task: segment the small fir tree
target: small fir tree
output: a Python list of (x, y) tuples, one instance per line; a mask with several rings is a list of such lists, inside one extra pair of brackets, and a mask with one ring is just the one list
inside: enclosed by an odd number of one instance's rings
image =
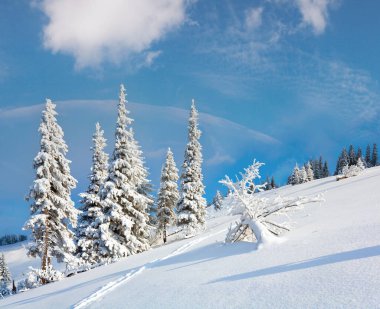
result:
[(328, 162), (326, 161), (324, 162), (323, 171), (323, 177), (325, 178), (330, 176), (330, 174), (328, 166)]
[(177, 206), (178, 214), (178, 225), (184, 229), (185, 235), (192, 235), (205, 226), (205, 213), (206, 201), (203, 196), (205, 192), (204, 190), (202, 170), (202, 148), (199, 142), (201, 132), (198, 128), (198, 113), (193, 99), (190, 115), (188, 130), (188, 143), (186, 147), (184, 158), (184, 162), (182, 166), (180, 198)]
[(300, 170), (298, 166), (298, 164), (295, 166), (292, 173), (289, 178), (288, 183), (292, 185), (300, 184), (301, 182), (301, 177)]
[(213, 199), (213, 203), (215, 211), (216, 210), (221, 210), (222, 206), (223, 198), (219, 190), (218, 189)]
[(365, 164), (367, 168), (372, 166), (371, 153), (371, 149), (369, 143), (366, 148), (365, 160)]
[(34, 160), (34, 168), (36, 171), (36, 178), (33, 183), (27, 200), (33, 201), (30, 206), (31, 216), (23, 228), (31, 230), (31, 238), (32, 242), (28, 249), (28, 255), (33, 257), (40, 256), (42, 263), (42, 270), (45, 271), (51, 267), (51, 258), (55, 256), (58, 262), (68, 262), (72, 260), (72, 254), (75, 250), (75, 245), (73, 240), (74, 234), (69, 228), (70, 223), (74, 228), (77, 222), (77, 218), (79, 211), (75, 208), (70, 196), (71, 192), (76, 186), (76, 180), (71, 176), (69, 165), (70, 161), (65, 158), (68, 148), (63, 138), (65, 134), (57, 122), (56, 115), (55, 106), (50, 100), (46, 100), (46, 107), (42, 114), (42, 120), (39, 129), (41, 135), (40, 150)]
[(179, 195), (177, 182), (179, 178), (178, 174), (178, 170), (175, 163), (174, 159), (173, 154), (169, 148), (167, 152), (165, 164), (163, 166), (161, 174), (160, 188), (158, 194), (157, 207), (158, 230), (162, 233), (164, 244), (167, 240), (167, 226), (171, 224), (175, 221), (176, 216), (174, 210), (179, 199)]
[(0, 257), (0, 282), (6, 285), (8, 285), (10, 282), (11, 284), (11, 275), (8, 267), (6, 263), (4, 254), (3, 253)]
[(357, 159), (355, 153), (355, 151), (353, 145), (350, 145), (349, 148), (348, 156), (349, 166), (354, 165), (356, 165)]
[(104, 216), (99, 194), (101, 188), (108, 175), (108, 155), (103, 151), (106, 146), (106, 140), (104, 137), (104, 132), (101, 128), (99, 123), (97, 123), (95, 132), (93, 136), (93, 145), (91, 148), (93, 152), (91, 172), (89, 176), (90, 184), (86, 192), (79, 195), (82, 197), (81, 204), (83, 205), (79, 208), (82, 212), (78, 219), (78, 226), (76, 230), (77, 244), (77, 256), (87, 263), (92, 264), (101, 263), (105, 257), (102, 254), (107, 251), (104, 242), (102, 239), (102, 220)]
[(305, 166), (307, 177), (307, 181), (311, 181), (314, 180), (314, 173), (312, 167), (310, 163), (310, 162), (311, 161), (307, 162), (306, 167)]
[(377, 166), (378, 164), (378, 158), (377, 145), (375, 142), (373, 145), (372, 155), (371, 164), (373, 166)]
[(271, 185), (272, 189), (274, 189), (278, 187), (277, 183), (275, 181), (274, 176), (272, 176), (271, 181)]
[(300, 171), (300, 183), (303, 183), (308, 182), (308, 177), (305, 166), (304, 165)]
[(356, 163), (359, 158), (363, 161), (363, 156), (361, 147), (359, 147), (357, 151), (356, 158)]

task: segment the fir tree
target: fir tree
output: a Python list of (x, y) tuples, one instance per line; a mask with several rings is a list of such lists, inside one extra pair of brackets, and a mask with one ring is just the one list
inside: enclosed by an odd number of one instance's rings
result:
[(322, 172), (320, 167), (319, 160), (315, 159), (317, 160), (313, 160), (312, 164), (312, 168), (314, 176), (314, 179), (320, 179), (322, 175)]
[(265, 190), (271, 190), (273, 189), (271, 185), (271, 182), (269, 176), (267, 176), (266, 179), (265, 184), (266, 182)]
[(301, 182), (301, 177), (300, 170), (297, 163), (296, 165), (293, 170), (293, 171), (288, 180), (288, 184), (294, 185), (302, 183)]
[(363, 156), (361, 147), (359, 147), (357, 151), (356, 158), (356, 163), (360, 157), (361, 160), (362, 159), (363, 162)]
[(47, 270), (51, 265), (51, 258), (55, 256), (58, 262), (69, 262), (72, 258), (72, 254), (75, 250), (75, 245), (73, 239), (74, 233), (69, 229), (68, 225), (76, 226), (79, 211), (75, 209), (74, 204), (70, 196), (71, 190), (76, 187), (76, 181), (70, 174), (69, 161), (65, 158), (68, 148), (63, 138), (65, 134), (57, 122), (56, 115), (55, 106), (50, 100), (46, 100), (46, 107), (42, 114), (42, 120), (39, 129), (41, 137), (40, 150), (34, 160), (34, 168), (36, 171), (36, 178), (32, 186), (27, 200), (33, 201), (30, 207), (31, 213), (31, 217), (25, 224), (24, 228), (31, 230), (31, 237), (32, 243), (28, 249), (28, 255), (41, 258), (43, 271)]
[(307, 181), (311, 181), (314, 180), (314, 173), (312, 167), (310, 163), (310, 162), (311, 161), (307, 162), (306, 167), (305, 166), (307, 177)]
[(150, 248), (148, 238), (149, 238), (147, 209), (151, 202), (151, 199), (145, 195), (144, 187), (148, 182), (145, 178), (147, 174), (146, 168), (144, 168), (140, 150), (137, 143), (134, 139), (133, 131), (127, 128), (131, 125), (132, 121), (128, 116), (128, 112), (126, 108), (126, 99), (125, 88), (121, 84), (119, 98), (117, 123), (115, 135), (115, 145), (108, 171), (108, 176), (100, 192), (101, 201), (105, 216), (102, 221), (103, 238), (107, 250), (104, 254), (112, 259), (123, 257), (144, 251)]
[(372, 156), (371, 161), (371, 165), (373, 166), (377, 166), (378, 164), (378, 159), (377, 144), (375, 144), (377, 143), (373, 144)]
[(271, 185), (272, 189), (274, 189), (278, 187), (278, 186), (275, 181), (274, 176), (272, 176), (271, 181)]
[(177, 207), (178, 213), (178, 225), (183, 228), (186, 235), (192, 235), (205, 225), (205, 211), (206, 201), (203, 197), (204, 192), (203, 178), (201, 165), (203, 160), (202, 157), (202, 148), (199, 139), (201, 135), (201, 132), (198, 128), (198, 113), (193, 99), (190, 115), (188, 130), (188, 143), (186, 147), (184, 158), (184, 162), (182, 166), (180, 199)]
[(328, 162), (326, 161), (324, 162), (323, 171), (323, 178), (329, 177), (330, 175), (329, 169), (328, 166)]
[(370, 167), (372, 166), (371, 163), (372, 163), (371, 156), (371, 149), (369, 143), (366, 148), (365, 161), (365, 163), (366, 167)]
[(160, 188), (158, 193), (157, 206), (158, 229), (162, 234), (164, 243), (166, 242), (167, 236), (167, 226), (171, 224), (175, 221), (176, 216), (174, 210), (179, 199), (179, 195), (177, 182), (179, 178), (178, 174), (178, 170), (175, 163), (174, 159), (173, 154), (169, 148), (167, 152), (166, 160), (164, 165), (162, 169), (161, 175)]
[(300, 183), (304, 183), (308, 181), (308, 177), (305, 166), (304, 165), (300, 171)]
[(214, 209), (217, 210), (221, 210), (222, 206), (223, 198), (219, 190), (217, 190), (217, 191), (213, 199), (213, 200), (212, 204), (214, 205)]
[(3, 253), (0, 257), (0, 283), (7, 285), (11, 282), (11, 275), (7, 266), (6, 263), (5, 258)]
[(102, 262), (103, 258), (103, 253), (106, 252), (104, 243), (102, 239), (101, 222), (104, 215), (100, 200), (99, 192), (105, 181), (108, 175), (108, 155), (103, 151), (106, 146), (106, 140), (103, 136), (104, 132), (101, 128), (99, 122), (96, 125), (96, 130), (93, 136), (93, 145), (91, 148), (93, 152), (91, 172), (89, 176), (90, 184), (86, 192), (79, 195), (82, 197), (80, 209), (82, 212), (78, 219), (78, 226), (76, 231), (77, 243), (77, 252), (79, 257), (86, 262), (92, 264), (96, 264)]
[(356, 158), (355, 151), (353, 145), (350, 145), (349, 147), (348, 158), (348, 162), (349, 166), (354, 165), (356, 165), (357, 160)]
[(337, 166), (336, 168), (335, 175), (336, 175), (340, 174), (344, 166), (349, 165), (349, 159), (346, 148), (343, 148), (343, 149), (339, 158), (337, 162)]

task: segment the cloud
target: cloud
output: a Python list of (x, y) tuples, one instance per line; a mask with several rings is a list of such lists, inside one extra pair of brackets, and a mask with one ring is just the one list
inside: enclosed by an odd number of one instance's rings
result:
[(246, 11), (245, 23), (247, 28), (250, 30), (252, 30), (256, 29), (260, 27), (262, 23), (262, 18), (263, 8), (261, 7), (257, 7), (259, 8), (250, 8), (250, 9)]
[[(63, 53), (74, 57), (78, 68), (98, 66), (105, 62), (119, 63), (134, 54), (148, 50), (153, 43), (164, 38), (167, 33), (180, 27), (186, 20), (186, 9), (189, 2), (185, 0), (164, 0), (160, 1), (152, 0), (111, 0), (107, 1), (101, 0), (41, 0), (39, 7), (48, 18), (48, 22), (43, 31), (43, 46), (55, 53)], [(146, 60), (151, 61), (159, 55), (154, 51)]]
[(296, 0), (296, 3), (302, 15), (303, 23), (312, 27), (315, 34), (322, 34), (325, 30), (327, 24), (328, 16), (328, 9), (336, 0)]

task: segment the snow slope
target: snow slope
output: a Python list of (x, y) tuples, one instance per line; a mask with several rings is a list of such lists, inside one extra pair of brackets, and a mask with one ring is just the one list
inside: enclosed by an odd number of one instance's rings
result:
[[(293, 230), (284, 236), (286, 241), (255, 250), (255, 244), (249, 243), (223, 244), (227, 228), (237, 217), (222, 216), (208, 220), (208, 229), (197, 237), (175, 242), (122, 260), (117, 263), (98, 268), (55, 283), (0, 300), (0, 307), (11, 308), (239, 308), (380, 308), (380, 167), (365, 170), (362, 175), (337, 182), (334, 177), (327, 178), (292, 187), (284, 187), (264, 194), (279, 194), (286, 196), (324, 194), (326, 203), (306, 205), (305, 209), (291, 215)], [(10, 263), (11, 272), (20, 268), (16, 263)], [(6, 257), (13, 253), (7, 251)]]

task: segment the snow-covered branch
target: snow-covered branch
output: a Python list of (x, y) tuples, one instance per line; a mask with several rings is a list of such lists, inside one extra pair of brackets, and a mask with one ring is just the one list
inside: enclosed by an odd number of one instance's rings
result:
[(265, 184), (257, 186), (254, 182), (256, 178), (260, 178), (259, 168), (264, 164), (254, 160), (252, 165), (245, 169), (240, 178), (235, 183), (227, 176), (219, 182), (226, 186), (231, 190), (233, 198), (242, 206), (240, 222), (236, 222), (235, 226), (230, 228), (226, 237), (226, 242), (234, 242), (240, 240), (248, 240), (255, 241), (259, 244), (271, 241), (274, 237), (279, 236), (285, 231), (289, 231), (290, 227), (288, 223), (280, 223), (272, 220), (272, 216), (281, 216), (286, 217), (289, 212), (302, 208), (305, 203), (318, 202), (324, 201), (321, 195), (310, 197), (278, 197), (271, 199), (259, 196), (257, 192), (263, 191)]

